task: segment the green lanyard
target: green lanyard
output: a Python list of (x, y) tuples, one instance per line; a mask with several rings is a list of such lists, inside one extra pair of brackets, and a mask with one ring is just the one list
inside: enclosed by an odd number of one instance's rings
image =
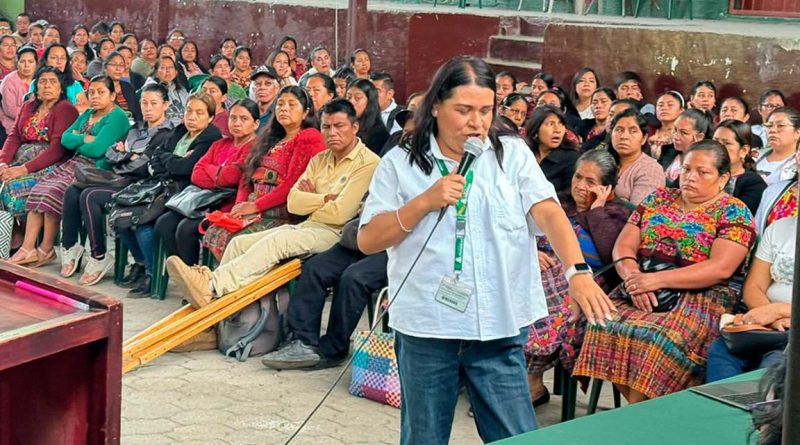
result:
[[(467, 206), (468, 196), (470, 192), (473, 180), (473, 171), (471, 168), (467, 173), (466, 178), (466, 182), (463, 194), (456, 203), (457, 216), (456, 221), (455, 255), (454, 264), (455, 279), (459, 279), (463, 267), (463, 261), (464, 241), (466, 236)], [(436, 159), (438, 167), (443, 177), (449, 175), (448, 169), (442, 160)]]

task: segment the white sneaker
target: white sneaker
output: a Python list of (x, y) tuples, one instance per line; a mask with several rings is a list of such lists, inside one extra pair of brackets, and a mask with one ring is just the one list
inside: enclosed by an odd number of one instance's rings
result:
[(65, 278), (71, 277), (77, 270), (79, 266), (81, 258), (84, 253), (84, 247), (78, 243), (67, 249), (63, 247), (60, 248), (61, 268), (61, 276)]
[(83, 274), (78, 283), (85, 286), (91, 286), (101, 281), (112, 268), (114, 264), (113, 255), (107, 252), (103, 259), (98, 260), (90, 256)]

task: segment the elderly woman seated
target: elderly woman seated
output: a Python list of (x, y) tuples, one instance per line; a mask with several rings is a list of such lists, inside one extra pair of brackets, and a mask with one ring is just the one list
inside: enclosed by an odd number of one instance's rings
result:
[[(617, 270), (624, 283), (610, 295), (619, 313), (602, 326), (594, 325), (588, 327), (573, 374), (614, 382), (629, 402), (634, 403), (674, 392), (704, 382), (708, 348), (718, 335), (720, 315), (731, 311), (736, 298), (727, 283), (740, 267), (755, 240), (755, 228), (746, 205), (723, 190), (730, 177), (730, 160), (726, 149), (715, 141), (702, 141), (693, 145), (684, 156), (679, 189), (659, 188), (639, 204), (618, 238), (613, 251)], [(667, 304), (669, 293), (678, 295), (671, 310)], [(660, 271), (653, 271), (653, 263), (672, 266)], [(641, 265), (639, 259), (650, 261)]]
[[(613, 245), (631, 213), (629, 207), (615, 196), (614, 189), (617, 179), (618, 168), (612, 156), (607, 151), (593, 150), (582, 155), (577, 161), (571, 183), (571, 194), (559, 197), (576, 233), (584, 258), (595, 271), (611, 263)], [(567, 281), (564, 277), (564, 268), (545, 239), (539, 238), (539, 259), (549, 315), (530, 326), (526, 354), (528, 359), (529, 383), (534, 407), (549, 401), (549, 393), (543, 384), (542, 375), (548, 369), (559, 363), (564, 369), (571, 370), (574, 365), (585, 329), (585, 320), (571, 320), (570, 303)], [(619, 279), (613, 269), (597, 278), (609, 288), (618, 283)]]
[[(767, 227), (758, 245), (755, 256), (748, 272), (743, 291), (743, 300), (749, 310), (743, 317), (743, 323), (762, 325), (782, 332), (790, 326), (791, 318), (792, 283), (794, 270), (797, 223), (797, 216), (779, 220)], [(733, 354), (729, 349), (720, 337), (709, 348), (707, 381), (710, 382), (734, 376), (758, 368), (765, 368), (781, 360), (784, 345), (776, 345), (774, 349), (759, 350), (744, 354)]]

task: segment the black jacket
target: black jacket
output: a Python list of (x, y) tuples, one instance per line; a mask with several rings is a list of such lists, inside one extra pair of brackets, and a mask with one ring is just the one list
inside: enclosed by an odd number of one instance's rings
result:
[(757, 172), (750, 170), (746, 170), (736, 181), (733, 192), (733, 196), (743, 201), (750, 210), (754, 216), (761, 201), (763, 193), (767, 186), (763, 178)]
[(576, 150), (561, 148), (557, 148), (548, 154), (548, 156), (539, 163), (542, 171), (545, 175), (546, 179), (553, 184), (557, 192), (569, 191), (573, 174), (575, 170), (575, 164), (581, 153)]
[(190, 145), (185, 157), (176, 156), (173, 152), (178, 142), (188, 131), (182, 123), (173, 130), (167, 141), (156, 148), (150, 157), (150, 165), (155, 175), (165, 176), (176, 180), (185, 186), (190, 183), (193, 167), (202, 156), (206, 154), (212, 143), (222, 138), (221, 132), (215, 126), (211, 125), (194, 139)]
[(389, 133), (382, 121), (379, 118), (376, 123), (365, 130), (363, 129), (359, 131), (359, 136), (364, 144), (372, 151), (376, 154), (380, 155), (389, 138)]
[(139, 99), (136, 93), (136, 88), (131, 83), (124, 81), (120, 81), (120, 87), (124, 97), (127, 102), (128, 108), (137, 126), (143, 122), (143, 117), (140, 106)]

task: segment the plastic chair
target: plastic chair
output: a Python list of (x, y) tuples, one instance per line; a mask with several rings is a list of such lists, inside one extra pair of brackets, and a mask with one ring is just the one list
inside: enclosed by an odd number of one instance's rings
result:
[(575, 414), (577, 394), (577, 380), (572, 377), (570, 372), (563, 368), (559, 363), (554, 370), (554, 387), (553, 394), (562, 396), (562, 414), (561, 421), (565, 422), (575, 418)]
[[(668, 9), (667, 18), (670, 19), (672, 18), (672, 12), (674, 0), (668, 0)], [(692, 0), (687, 0), (688, 4), (688, 11), (689, 19), (692, 20), (693, 18), (693, 9)], [(636, 1), (634, 17), (639, 17), (640, 8), (641, 4), (641, 0)], [(653, 1), (654, 6), (658, 7), (658, 3), (656, 3), (656, 0)]]
[(114, 240), (115, 249), (114, 260), (114, 284), (119, 285), (125, 274), (125, 270), (127, 263), (128, 250), (119, 237), (115, 237)]
[[(458, 7), (462, 9), (466, 8), (467, 4), (467, 0), (459, 0), (458, 5)], [(478, 5), (479, 9), (482, 9), (482, 0), (478, 0)], [(433, 6), (436, 7), (438, 2), (438, 0), (434, 0), (434, 2)]]
[(153, 270), (151, 281), (151, 291), (150, 296), (155, 299), (164, 300), (166, 295), (166, 291), (169, 279), (165, 264), (167, 255), (165, 246), (159, 236), (154, 259)]
[[(587, 415), (594, 414), (596, 411), (603, 385), (604, 381), (599, 379), (593, 379), (589, 402), (587, 409)], [(621, 396), (619, 391), (616, 386), (613, 386), (613, 391), (614, 407), (618, 409), (621, 405)]]

